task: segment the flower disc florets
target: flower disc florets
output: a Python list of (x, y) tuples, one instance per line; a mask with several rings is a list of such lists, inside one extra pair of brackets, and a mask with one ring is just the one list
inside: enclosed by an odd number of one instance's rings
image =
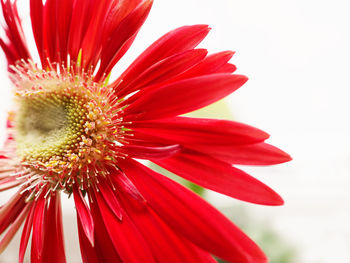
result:
[(32, 65), (22, 65), (14, 68), (15, 72), (12, 76), (16, 84), (16, 99), (18, 110), (14, 124), (15, 128), (16, 150), (21, 159), (21, 164), (33, 172), (40, 175), (40, 185), (47, 185), (51, 187), (69, 189), (69, 184), (78, 183), (83, 188), (89, 187), (93, 183), (98, 182), (98, 176), (106, 176), (106, 165), (115, 163), (113, 159), (117, 157), (116, 145), (122, 133), (121, 120), (115, 117), (119, 110), (116, 99), (109, 88), (102, 84), (96, 83), (86, 74), (74, 74), (62, 69), (60, 73), (40, 70)]

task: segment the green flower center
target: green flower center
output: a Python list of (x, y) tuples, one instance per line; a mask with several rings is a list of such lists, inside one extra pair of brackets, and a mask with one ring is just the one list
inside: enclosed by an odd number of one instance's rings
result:
[(18, 152), (21, 157), (25, 159), (36, 159), (42, 161), (46, 161), (53, 157), (60, 157), (69, 150), (80, 145), (77, 143), (82, 140), (80, 136), (84, 130), (84, 125), (86, 121), (86, 110), (84, 107), (84, 101), (77, 96), (71, 97), (63, 94), (51, 93), (31, 94), (30, 96), (20, 99), (20, 105), (17, 123), (17, 134)]

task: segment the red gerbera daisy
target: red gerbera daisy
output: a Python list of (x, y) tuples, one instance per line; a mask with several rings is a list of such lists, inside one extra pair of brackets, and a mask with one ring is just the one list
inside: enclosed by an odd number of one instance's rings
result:
[(246, 76), (232, 74), (236, 68), (229, 61), (234, 52), (227, 51), (207, 56), (206, 49), (195, 49), (209, 31), (206, 25), (185, 26), (169, 32), (154, 43), (116, 80), (109, 84), (109, 76), (113, 67), (129, 48), (150, 11), (153, 0), (30, 0), (30, 12), (34, 36), (41, 61), (41, 66), (32, 60), (25, 40), (15, 1), (1, 0), (7, 40), (0, 39), (0, 44), (8, 60), (10, 77), (15, 87), (16, 107), (8, 122), (9, 135), (0, 158), (0, 191), (17, 187), (19, 191), (0, 208), (0, 253), (24, 222), (18, 262), (22, 262), (31, 235), (31, 262), (66, 262), (62, 227), (60, 193), (73, 194), (76, 207), (81, 253), (84, 262), (214, 262), (213, 255), (232, 262), (266, 262), (266, 256), (247, 236), (215, 209), (191, 191), (146, 167), (135, 159), (149, 160), (174, 173), (204, 187), (244, 201), (268, 205), (279, 205), (284, 202), (273, 190), (237, 168), (233, 164), (260, 165), (276, 164), (291, 160), (287, 154), (264, 142), (269, 137), (265, 132), (240, 123), (222, 120), (189, 118), (178, 116), (206, 106), (230, 94), (246, 82)]

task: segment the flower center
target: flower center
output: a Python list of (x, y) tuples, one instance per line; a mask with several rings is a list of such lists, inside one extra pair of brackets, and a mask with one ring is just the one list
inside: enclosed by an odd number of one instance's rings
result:
[(68, 73), (60, 74), (54, 72), (38, 71), (31, 69), (22, 74), (15, 74), (16, 91), (18, 106), (17, 116), (15, 123), (16, 148), (22, 164), (41, 178), (41, 182), (52, 187), (59, 185), (63, 187), (77, 181), (84, 188), (92, 183), (98, 182), (98, 176), (105, 176), (107, 172), (106, 165), (114, 165), (115, 159), (118, 155), (116, 143), (120, 138), (122, 132), (121, 120), (117, 118), (119, 109), (112, 92), (108, 87), (89, 81), (79, 75), (73, 76)]
[(73, 147), (78, 141), (83, 128), (85, 110), (80, 104), (76, 104), (73, 98), (60, 94), (51, 93), (47, 94), (34, 94), (25, 98), (20, 101), (20, 106), (17, 123), (17, 131), (18, 153), (25, 159), (38, 159), (47, 161), (51, 156), (60, 156), (65, 152)]

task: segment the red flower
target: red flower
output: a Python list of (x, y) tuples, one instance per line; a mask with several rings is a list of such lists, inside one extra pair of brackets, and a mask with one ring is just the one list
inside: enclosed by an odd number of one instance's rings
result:
[(60, 198), (61, 193), (72, 194), (76, 205), (81, 253), (84, 262), (214, 262), (212, 255), (234, 262), (267, 262), (264, 253), (233, 224), (215, 209), (195, 194), (169, 179), (149, 169), (134, 159), (147, 159), (176, 174), (204, 187), (244, 201), (268, 205), (280, 205), (284, 202), (274, 191), (244, 172), (232, 166), (233, 164), (266, 165), (281, 163), (291, 159), (287, 154), (264, 142), (269, 137), (265, 132), (243, 124), (224, 120), (186, 118), (179, 115), (202, 108), (232, 93), (247, 81), (247, 77), (233, 74), (236, 68), (229, 61), (234, 52), (223, 52), (207, 56), (206, 49), (195, 49), (210, 31), (206, 25), (185, 26), (169, 32), (154, 43), (115, 81), (108, 85), (111, 70), (131, 45), (151, 8), (152, 0), (45, 0), (30, 0), (32, 27), (41, 62), (41, 67), (32, 61), (24, 36), (15, 1), (1, 0), (7, 40), (0, 39), (0, 44), (8, 60), (10, 77), (14, 84), (17, 106), (8, 122), (9, 136), (0, 158), (0, 191), (16, 187), (18, 191), (0, 210), (0, 253), (5, 248), (19, 228), (24, 223), (18, 260), (22, 262), (32, 232), (31, 262), (66, 262), (63, 237)]

